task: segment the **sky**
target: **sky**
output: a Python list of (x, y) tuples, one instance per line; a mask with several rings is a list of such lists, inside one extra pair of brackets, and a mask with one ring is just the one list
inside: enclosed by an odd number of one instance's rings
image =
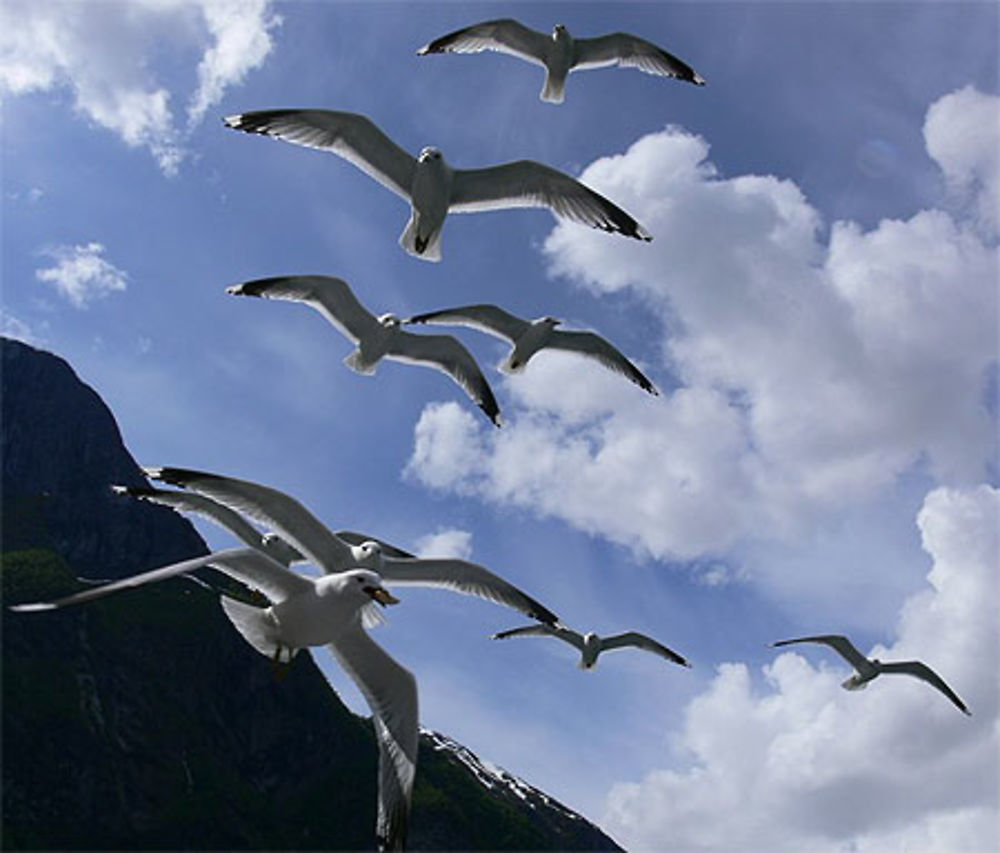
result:
[[(481, 3), (6, 0), (0, 8), (3, 332), (63, 356), (113, 409), (128, 447), (141, 464), (192, 467), (259, 481), (293, 494), (334, 529), (358, 529), (421, 553), (465, 555), (515, 582), (581, 631), (642, 630), (691, 659), (691, 671), (642, 653), (614, 652), (583, 673), (571, 648), (540, 637), (493, 642), (488, 636), (525, 620), (490, 603), (408, 587), (375, 638), (418, 677), (422, 721), (585, 814), (630, 850), (992, 850), (1000, 832), (1000, 664), (997, 434), (1000, 104), (997, 4), (927, 2)], [(410, 153), (433, 144), (458, 168), (532, 158), (574, 175), (633, 214), (655, 238), (644, 244), (524, 209), (448, 218), (440, 264), (409, 257), (396, 243), (409, 213), (403, 202), (339, 157), (224, 129), (220, 117), (245, 110), (296, 106), (363, 112)], [(406, 314), (487, 301), (529, 318), (549, 314), (607, 336), (661, 388), (655, 399), (595, 363), (544, 352), (518, 377), (499, 374), (503, 343), (465, 328), (454, 332), (480, 360), (506, 420), (497, 431), (441, 373), (390, 362), (366, 378), (342, 366), (351, 344), (306, 306), (228, 297), (224, 288), (248, 279), (301, 272), (342, 276), (372, 312)], [(542, 69), (500, 54), (416, 56), (429, 40), (477, 21), (512, 16), (543, 32), (560, 22), (582, 37), (623, 29), (678, 54), (709, 82), (702, 88), (621, 68), (571, 74), (564, 105), (541, 103)], [(767, 648), (775, 639), (838, 632), (881, 659), (921, 658), (939, 672), (972, 709), (968, 719), (925, 683), (888, 676), (853, 694), (839, 688), (849, 668), (825, 647)], [(368, 712), (350, 682), (322, 650), (314, 656), (352, 709)], [(225, 534), (199, 525), (214, 548), (231, 545)]]

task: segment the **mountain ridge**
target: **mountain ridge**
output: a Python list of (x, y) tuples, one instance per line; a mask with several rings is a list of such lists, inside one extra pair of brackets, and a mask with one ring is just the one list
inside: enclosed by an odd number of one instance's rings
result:
[[(349, 712), (308, 655), (298, 655), (280, 684), (263, 659), (234, 633), (211, 590), (180, 577), (76, 608), (42, 614), (3, 613), (3, 845), (5, 849), (371, 849), (374, 842), (376, 752), (370, 722)], [(192, 524), (172, 510), (111, 493), (110, 484), (141, 485), (145, 482), (105, 404), (60, 357), (2, 337), (2, 578), (5, 605), (74, 591), (82, 578), (116, 578), (207, 552)], [(527, 783), (483, 760), (445, 735), (423, 729), (410, 834), (410, 849), (621, 849), (594, 825)]]

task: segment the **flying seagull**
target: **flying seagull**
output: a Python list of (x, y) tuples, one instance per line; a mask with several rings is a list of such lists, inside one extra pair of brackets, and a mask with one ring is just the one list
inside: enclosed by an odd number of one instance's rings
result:
[(670, 661), (686, 667), (692, 666), (687, 660), (675, 652), (646, 635), (636, 632), (627, 632), (612, 636), (602, 637), (592, 632), (581, 634), (562, 625), (537, 624), (506, 630), (492, 635), (492, 639), (503, 639), (515, 636), (553, 636), (566, 642), (581, 651), (580, 668), (590, 669), (595, 666), (598, 656), (605, 651), (627, 647), (636, 647), (656, 654)]
[(250, 645), (276, 662), (289, 661), (302, 648), (326, 645), (356, 684), (371, 708), (380, 753), (379, 770), (377, 834), (381, 850), (403, 850), (417, 759), (418, 731), (417, 692), (415, 677), (370, 639), (363, 626), (378, 622), (376, 603), (383, 606), (399, 602), (384, 587), (378, 574), (368, 569), (356, 569), (311, 579), (290, 570), (253, 547), (224, 551), (184, 561), (52, 601), (15, 606), (10, 609), (25, 612), (50, 610), (97, 599), (117, 591), (173, 577), (209, 565), (263, 592), (271, 606), (260, 608), (227, 597), (220, 601), (229, 620)]
[(540, 96), (541, 100), (557, 104), (563, 102), (566, 79), (571, 71), (616, 65), (637, 68), (649, 74), (672, 77), (701, 86), (707, 82), (683, 61), (652, 43), (636, 36), (620, 32), (593, 38), (574, 39), (565, 25), (557, 24), (550, 35), (533, 30), (512, 19), (500, 19), (480, 23), (451, 33), (434, 40), (417, 51), (418, 56), (433, 53), (477, 53), (488, 50), (509, 54), (546, 68), (545, 84)]
[[(221, 503), (196, 492), (181, 490), (163, 489), (147, 486), (138, 487), (113, 485), (111, 490), (117, 494), (128, 495), (133, 498), (170, 507), (182, 512), (194, 513), (210, 520), (231, 532), (247, 545), (262, 550), (273, 559), (286, 566), (299, 562), (304, 562), (306, 558), (279, 535), (272, 532), (262, 533), (241, 515)], [(416, 559), (415, 555), (368, 534), (339, 529), (335, 534), (337, 538), (353, 546), (359, 546), (367, 542), (375, 542), (387, 556), (406, 559)]]
[(377, 572), (386, 586), (413, 585), (436, 587), (481, 598), (512, 608), (544, 623), (556, 623), (559, 619), (551, 610), (515, 586), (484, 567), (467, 561), (449, 558), (417, 558), (391, 545), (350, 532), (333, 533), (297, 500), (278, 490), (248, 481), (182, 468), (147, 468), (143, 471), (151, 478), (190, 490), (268, 525), (294, 549), (327, 574), (338, 573), (353, 567), (364, 567)]
[(540, 349), (549, 348), (579, 353), (596, 360), (608, 368), (624, 376), (644, 390), (656, 396), (658, 392), (649, 379), (644, 375), (616, 348), (605, 339), (592, 332), (557, 330), (560, 320), (547, 316), (529, 322), (494, 305), (477, 304), (424, 313), (402, 321), (408, 324), (428, 323), (451, 324), (470, 326), (510, 341), (515, 347), (499, 368), (505, 372), (514, 373), (520, 372)]
[(416, 335), (402, 329), (400, 319), (393, 314), (373, 315), (359, 302), (346, 282), (335, 277), (306, 275), (258, 279), (227, 288), (229, 294), (301, 302), (315, 309), (358, 347), (343, 360), (345, 365), (360, 374), (373, 374), (381, 358), (433, 367), (449, 375), (482, 410), (495, 426), (500, 426), (500, 411), (494, 395), (474, 358), (458, 340), (449, 335)]
[(364, 115), (316, 109), (276, 109), (235, 114), (222, 119), (229, 128), (276, 137), (295, 144), (325, 150), (341, 156), (411, 203), (411, 216), (399, 242), (407, 252), (426, 260), (439, 261), (443, 224), (448, 212), (469, 212), (516, 207), (548, 207), (556, 214), (596, 228), (646, 241), (652, 239), (642, 226), (615, 204), (564, 173), (534, 161), (522, 160), (480, 169), (452, 169), (437, 148), (425, 147), (416, 159), (401, 148)]
[(857, 672), (842, 683), (842, 687), (852, 691), (866, 688), (869, 682), (882, 674), (908, 674), (931, 684), (946, 696), (964, 713), (971, 716), (967, 707), (941, 677), (925, 664), (919, 661), (883, 662), (877, 659), (870, 659), (861, 654), (846, 636), (839, 635), (818, 635), (774, 642), (769, 646), (778, 647), (801, 643), (817, 643), (829, 646), (840, 654)]

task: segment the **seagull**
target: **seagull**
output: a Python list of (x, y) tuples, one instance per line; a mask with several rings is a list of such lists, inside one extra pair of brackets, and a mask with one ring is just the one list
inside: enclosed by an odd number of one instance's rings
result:
[[(218, 525), (228, 530), (247, 545), (262, 550), (272, 558), (286, 567), (307, 560), (304, 556), (278, 534), (273, 532), (262, 533), (241, 515), (222, 504), (196, 492), (177, 490), (160, 489), (148, 486), (136, 487), (132, 486), (112, 485), (112, 492), (148, 502), (167, 506), (183, 512), (190, 512), (212, 520)], [(352, 546), (359, 546), (367, 542), (374, 542), (387, 556), (404, 559), (417, 559), (415, 555), (368, 534), (345, 530), (337, 530), (335, 536)]]
[(923, 662), (917, 661), (883, 662), (877, 659), (870, 659), (861, 654), (846, 636), (839, 635), (818, 635), (774, 642), (769, 646), (778, 647), (801, 643), (817, 643), (829, 646), (840, 654), (857, 672), (842, 683), (843, 688), (852, 691), (866, 688), (869, 682), (882, 674), (908, 674), (929, 683), (945, 695), (965, 714), (971, 716), (971, 712), (954, 691), (946, 684), (942, 678)]
[(369, 118), (358, 114), (317, 109), (278, 109), (243, 113), (224, 117), (224, 124), (232, 129), (272, 136), (292, 143), (332, 152), (344, 158), (411, 204), (411, 216), (399, 242), (408, 253), (427, 260), (439, 261), (443, 225), (448, 212), (470, 212), (513, 207), (548, 207), (556, 214), (596, 228), (645, 241), (652, 239), (647, 231), (619, 207), (570, 176), (535, 161), (522, 160), (480, 169), (452, 169), (437, 148), (425, 147), (415, 159), (381, 131)]
[(363, 567), (377, 572), (385, 585), (417, 585), (441, 588), (485, 599), (517, 610), (544, 623), (555, 624), (559, 619), (551, 610), (504, 579), (482, 566), (463, 560), (448, 558), (417, 558), (391, 545), (351, 532), (333, 533), (297, 500), (279, 490), (251, 482), (210, 473), (178, 468), (145, 468), (144, 472), (152, 479), (191, 490), (234, 511), (243, 513), (269, 526), (293, 548), (325, 573), (332, 574), (354, 567)]
[(379, 772), (377, 832), (380, 850), (403, 850), (417, 760), (418, 732), (417, 688), (414, 676), (371, 640), (364, 628), (380, 621), (375, 604), (383, 607), (399, 601), (383, 587), (379, 574), (367, 569), (355, 569), (311, 579), (290, 570), (253, 547), (218, 552), (149, 571), (51, 601), (12, 606), (13, 611), (30, 612), (51, 610), (100, 598), (117, 591), (173, 577), (207, 565), (260, 590), (271, 604), (263, 609), (227, 597), (220, 600), (228, 619), (251, 646), (277, 663), (290, 661), (301, 648), (326, 645), (356, 684), (370, 706), (379, 747)]
[(441, 310), (417, 315), (403, 321), (407, 324), (438, 323), (470, 326), (510, 341), (515, 346), (500, 368), (503, 372), (519, 373), (539, 350), (549, 348), (575, 352), (594, 359), (610, 369), (623, 375), (644, 390), (654, 395), (659, 393), (650, 380), (644, 375), (617, 349), (604, 338), (592, 332), (580, 331), (563, 331), (555, 328), (562, 322), (548, 315), (529, 322), (494, 305), (478, 304)]
[(497, 427), (501, 425), (499, 406), (489, 385), (474, 358), (458, 340), (448, 335), (415, 335), (402, 329), (400, 319), (394, 314), (373, 315), (359, 302), (348, 284), (337, 277), (304, 275), (258, 279), (227, 288), (229, 294), (301, 302), (315, 309), (357, 346), (344, 360), (344, 364), (359, 374), (371, 375), (382, 358), (433, 367), (449, 375)]
[(579, 667), (585, 669), (592, 669), (596, 664), (598, 656), (604, 651), (633, 646), (651, 652), (679, 665), (690, 668), (691, 664), (680, 655), (646, 635), (633, 631), (611, 636), (602, 637), (592, 632), (581, 634), (560, 624), (553, 625), (537, 624), (506, 630), (492, 635), (491, 639), (503, 639), (514, 636), (554, 636), (572, 645), (581, 652)]
[(546, 68), (545, 84), (540, 96), (541, 101), (558, 104), (563, 102), (566, 78), (571, 71), (616, 65), (636, 68), (650, 74), (672, 77), (701, 86), (707, 82), (683, 61), (652, 43), (636, 36), (620, 32), (592, 38), (574, 39), (565, 25), (557, 24), (550, 35), (533, 30), (512, 19), (500, 19), (480, 23), (451, 33), (434, 40), (417, 51), (418, 56), (433, 53), (477, 53), (488, 50), (509, 54)]

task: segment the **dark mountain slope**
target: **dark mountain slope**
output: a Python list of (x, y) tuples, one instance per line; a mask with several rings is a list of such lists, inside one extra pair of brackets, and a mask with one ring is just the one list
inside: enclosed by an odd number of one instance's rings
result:
[[(307, 655), (298, 655), (285, 681), (275, 681), (266, 662), (233, 632), (211, 590), (178, 578), (66, 611), (37, 614), (3, 613), (3, 848), (17, 849), (371, 849), (373, 842), (376, 752), (370, 722), (349, 712)], [(2, 338), (2, 580), (5, 605), (61, 594), (80, 587), (77, 577), (111, 578), (203, 553), (205, 545), (189, 523), (171, 510), (112, 495), (109, 484), (144, 482), (106, 407), (60, 358)], [(532, 787), (486, 765), (443, 735), (423, 734), (410, 840), (412, 849), (618, 849), (599, 830)]]

